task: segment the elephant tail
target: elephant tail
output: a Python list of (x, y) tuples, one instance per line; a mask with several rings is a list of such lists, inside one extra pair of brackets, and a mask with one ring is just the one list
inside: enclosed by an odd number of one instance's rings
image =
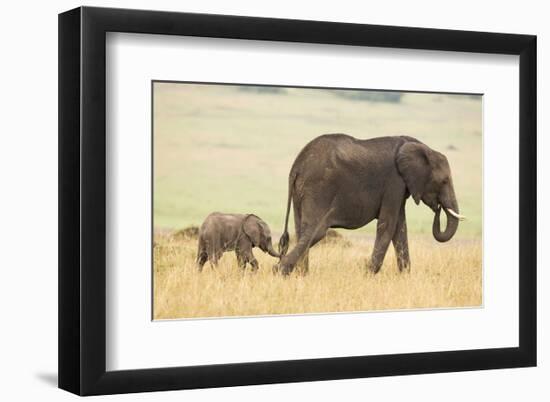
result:
[(279, 242), (278, 246), (280, 257), (283, 257), (287, 253), (289, 246), (289, 237), (288, 228), (289, 216), (292, 198), (293, 193), (294, 185), (297, 175), (291, 172), (289, 179), (288, 196), (284, 230)]

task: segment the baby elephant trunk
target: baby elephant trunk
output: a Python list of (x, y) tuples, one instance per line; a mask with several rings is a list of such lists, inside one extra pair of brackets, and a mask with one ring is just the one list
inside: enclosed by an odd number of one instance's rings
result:
[(267, 245), (267, 250), (268, 254), (274, 257), (279, 258), (280, 258), (280, 254), (275, 251), (273, 247), (273, 245), (271, 241), (269, 241), (269, 243)]

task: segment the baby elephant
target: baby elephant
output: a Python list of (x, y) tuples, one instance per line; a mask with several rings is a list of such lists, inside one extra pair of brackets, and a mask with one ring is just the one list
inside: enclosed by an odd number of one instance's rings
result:
[(244, 270), (248, 262), (255, 272), (258, 268), (258, 263), (251, 251), (253, 247), (258, 247), (263, 251), (269, 253), (271, 256), (279, 258), (280, 256), (273, 248), (270, 230), (267, 224), (257, 216), (252, 214), (229, 214), (214, 212), (207, 217), (199, 229), (198, 252), (196, 261), (199, 273), (208, 259), (215, 266), (224, 252), (234, 250), (236, 254), (239, 266)]

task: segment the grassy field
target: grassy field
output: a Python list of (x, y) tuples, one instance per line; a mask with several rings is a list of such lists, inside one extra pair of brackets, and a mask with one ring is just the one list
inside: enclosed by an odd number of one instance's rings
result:
[(207, 264), (203, 272), (198, 274), (195, 266), (196, 242), (195, 238), (183, 238), (169, 234), (157, 234), (155, 238), (154, 259), (154, 319), (163, 319), (281, 314), (292, 314), (400, 309), (481, 306), (482, 300), (481, 244), (477, 241), (460, 240), (451, 244), (435, 245), (432, 239), (416, 236), (411, 243), (412, 270), (408, 273), (400, 273), (397, 268), (393, 251), (389, 249), (383, 269), (376, 276), (365, 271), (365, 263), (372, 250), (372, 242), (365, 238), (356, 238), (322, 243), (313, 247), (310, 253), (310, 273), (306, 276), (294, 274), (287, 278), (272, 274), (271, 267), (278, 261), (256, 249), (254, 253), (260, 264), (260, 270), (252, 274), (249, 269), (243, 273), (237, 266), (234, 253), (225, 253), (217, 268), (213, 269)]
[[(417, 308), (476, 306), (481, 304), (482, 250), (482, 108), (480, 97), (437, 94), (336, 91), (286, 88), (273, 90), (251, 87), (154, 83), (154, 224), (155, 238), (154, 261), (154, 318), (173, 318)], [(354, 231), (339, 230), (348, 243), (317, 245), (310, 254), (310, 274), (305, 277), (293, 276), (286, 280), (271, 274), (271, 266), (277, 261), (256, 249), (255, 254), (263, 268), (255, 275), (240, 273), (233, 253), (226, 253), (216, 271), (206, 269), (201, 276), (195, 273), (196, 239), (173, 236), (174, 231), (193, 225), (198, 226), (210, 212), (255, 213), (269, 224), (276, 244), (283, 227), (286, 205), (288, 172), (297, 154), (307, 142), (321, 134), (338, 132), (364, 138), (391, 135), (411, 135), (446, 155), (449, 160), (461, 213), (469, 218), (460, 224), (454, 239), (445, 244), (438, 243), (430, 236), (433, 214), (425, 205), (416, 206), (411, 200), (407, 204), (407, 223), (413, 268), (410, 274), (401, 275), (397, 272), (393, 249), (390, 245), (381, 273), (376, 276), (365, 276), (363, 268), (372, 249), (376, 222)]]

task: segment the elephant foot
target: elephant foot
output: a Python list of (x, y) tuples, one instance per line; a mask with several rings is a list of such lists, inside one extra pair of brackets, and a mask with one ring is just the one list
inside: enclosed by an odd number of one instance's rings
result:
[(403, 266), (399, 268), (400, 273), (406, 274), (410, 274), (411, 270), (411, 268), (410, 264), (406, 265)]
[(283, 275), (284, 276), (288, 276), (293, 271), (293, 267), (289, 265), (280, 262), (273, 266), (272, 270), (273, 274), (277, 274), (279, 273)]
[(367, 272), (372, 274), (376, 274), (380, 271), (382, 263), (376, 263), (371, 260), (367, 264)]

